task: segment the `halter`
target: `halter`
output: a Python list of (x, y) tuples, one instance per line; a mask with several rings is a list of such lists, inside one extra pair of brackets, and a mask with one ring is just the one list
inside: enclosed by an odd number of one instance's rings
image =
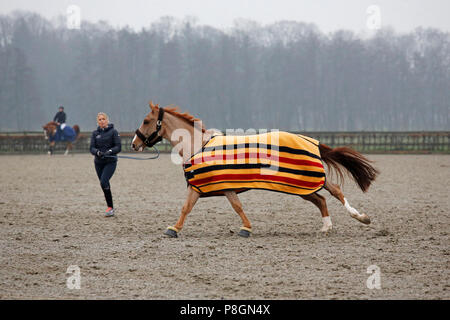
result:
[(138, 128), (135, 132), (135, 133), (143, 142), (149, 148), (154, 146), (154, 145), (162, 140), (162, 136), (159, 136), (158, 133), (160, 130), (162, 125), (162, 121), (164, 114), (164, 109), (161, 107), (159, 110), (158, 119), (156, 123), (156, 131), (153, 132), (150, 136), (146, 138), (145, 135), (140, 132)]

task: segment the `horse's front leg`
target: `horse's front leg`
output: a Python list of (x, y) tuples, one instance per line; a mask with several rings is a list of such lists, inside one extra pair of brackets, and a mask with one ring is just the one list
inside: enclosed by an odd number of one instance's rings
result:
[(194, 190), (189, 185), (188, 190), (188, 195), (186, 200), (182, 208), (180, 217), (174, 227), (170, 226), (166, 229), (165, 235), (172, 237), (176, 237), (178, 236), (178, 232), (180, 232), (183, 227), (185, 220), (187, 216), (192, 210), (200, 195), (199, 193)]
[(53, 155), (54, 148), (55, 144), (55, 141), (53, 141), (49, 143), (49, 148), (48, 153), (49, 155)]
[(238, 234), (243, 237), (249, 237), (252, 231), (250, 222), (245, 214), (243, 210), (243, 207), (235, 191), (227, 191), (226, 190), (225, 195), (236, 212), (241, 218), (243, 225), (240, 230)]

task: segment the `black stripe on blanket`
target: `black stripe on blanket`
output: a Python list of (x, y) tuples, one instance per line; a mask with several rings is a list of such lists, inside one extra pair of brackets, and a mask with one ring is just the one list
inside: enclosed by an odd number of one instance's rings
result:
[(322, 172), (309, 171), (303, 170), (299, 170), (288, 168), (276, 166), (271, 166), (268, 164), (255, 163), (257, 164), (233, 164), (217, 165), (213, 165), (201, 168), (196, 169), (192, 171), (185, 172), (185, 176), (188, 180), (196, 176), (195, 175), (207, 172), (218, 170), (224, 170), (255, 169), (259, 169), (263, 168), (271, 170), (277, 172), (277, 171), (282, 172), (312, 177), (323, 177), (326, 175)]
[(245, 143), (240, 144), (230, 144), (218, 146), (214, 146), (208, 147), (203, 148), (202, 152), (216, 151), (221, 150), (234, 150), (246, 148), (259, 148), (268, 150), (272, 150), (294, 154), (299, 155), (306, 155), (313, 158), (321, 160), (319, 156), (304, 150), (296, 149), (285, 146), (280, 146), (268, 144), (254, 143)]
[[(266, 183), (270, 184), (274, 184), (278, 185), (285, 186), (292, 188), (300, 189), (305, 190), (311, 190), (312, 188), (303, 187), (287, 184), (278, 182), (262, 180), (252, 180), (251, 183), (256, 182)], [(233, 181), (228, 180), (226, 181), (222, 181), (209, 183), (199, 186), (201, 187), (195, 187), (198, 188), (200, 190), (205, 187), (212, 185), (224, 183), (242, 183), (242, 181)], [(256, 189), (260, 189), (273, 191), (272, 189), (258, 188), (254, 188)], [(233, 189), (228, 189), (231, 190), (235, 190)]]

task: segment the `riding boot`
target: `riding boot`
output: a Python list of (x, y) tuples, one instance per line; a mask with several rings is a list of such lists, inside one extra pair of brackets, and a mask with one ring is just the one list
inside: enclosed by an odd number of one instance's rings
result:
[(106, 202), (108, 207), (114, 208), (113, 207), (113, 202), (111, 190), (110, 188), (104, 189), (102, 187), (102, 189), (104, 193)]

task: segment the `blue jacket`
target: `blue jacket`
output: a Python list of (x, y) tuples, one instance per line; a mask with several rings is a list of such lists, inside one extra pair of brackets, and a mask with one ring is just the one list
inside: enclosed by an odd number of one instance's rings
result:
[(112, 151), (112, 155), (118, 154), (121, 150), (121, 142), (119, 133), (114, 128), (114, 124), (108, 124), (107, 128), (103, 129), (99, 127), (94, 131), (93, 131), (90, 144), (90, 151), (92, 155), (95, 155), (95, 162), (99, 163), (112, 162), (117, 161), (117, 158), (101, 158), (97, 156), (97, 151), (105, 152), (111, 149)]

